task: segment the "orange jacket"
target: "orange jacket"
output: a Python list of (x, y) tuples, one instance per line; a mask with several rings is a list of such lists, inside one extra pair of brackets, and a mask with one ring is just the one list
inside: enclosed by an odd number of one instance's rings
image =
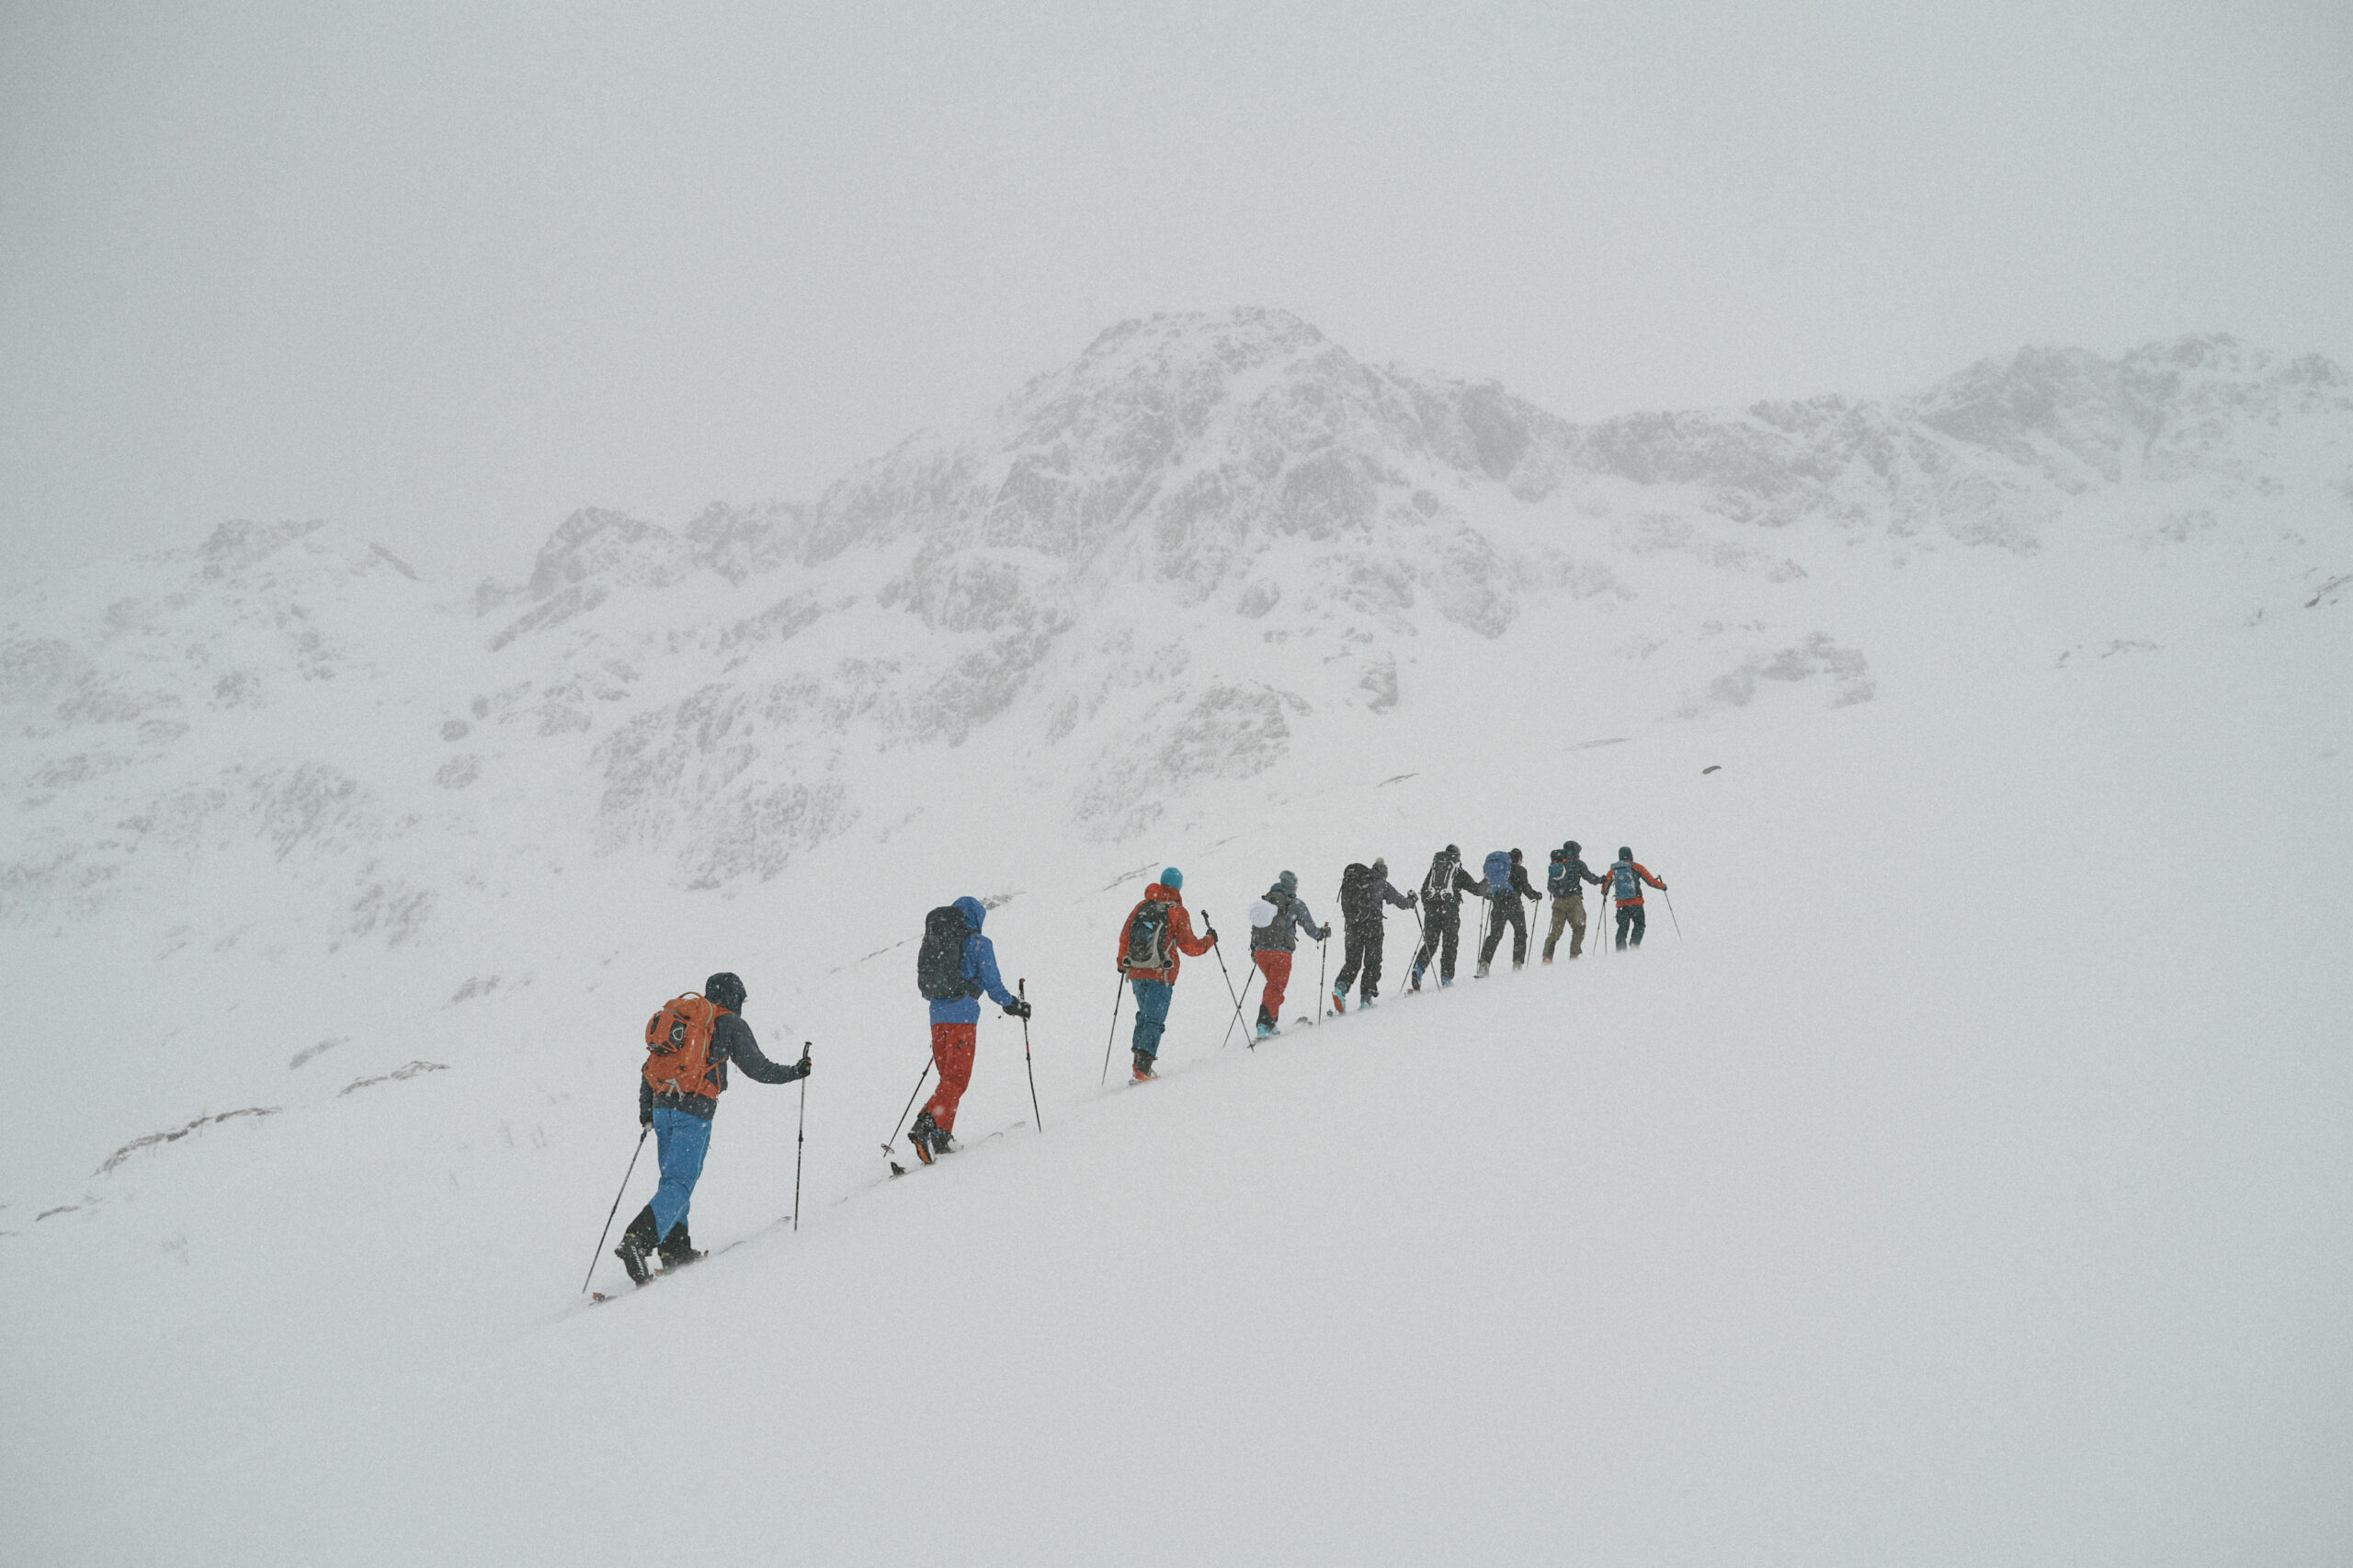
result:
[[(1181, 966), (1181, 955), (1199, 956), (1208, 951), (1211, 944), (1206, 937), (1195, 937), (1188, 912), (1176, 892), (1156, 881), (1148, 886), (1144, 898), (1123, 921), (1117, 949), (1117, 962), (1130, 980), (1152, 980), (1175, 983)], [(1167, 932), (1173, 949), (1166, 969), (1130, 969), (1126, 962), (1131, 928), (1136, 915), (1149, 902), (1172, 905), (1167, 914)]]

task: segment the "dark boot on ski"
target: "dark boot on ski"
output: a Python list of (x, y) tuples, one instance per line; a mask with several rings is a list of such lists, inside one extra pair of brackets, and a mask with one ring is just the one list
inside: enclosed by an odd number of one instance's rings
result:
[(682, 1220), (660, 1244), (659, 1254), (664, 1272), (670, 1272), (703, 1258), (708, 1254), (694, 1249), (688, 1224)]
[(1157, 1075), (1154, 1069), (1154, 1056), (1140, 1051), (1132, 1051), (1132, 1081), (1138, 1083), (1155, 1080)]
[(651, 1281), (654, 1273), (649, 1261), (657, 1245), (657, 1233), (653, 1211), (649, 1204), (630, 1222), (613, 1254), (621, 1261), (633, 1284), (641, 1287)]
[(926, 1110), (919, 1114), (909, 1134), (909, 1141), (918, 1160), (927, 1165), (935, 1160), (933, 1140), (937, 1132), (936, 1125), (930, 1112)]
[(1490, 971), (1490, 962), (1483, 961), (1478, 965), (1474, 973), (1474, 978), (1488, 978)]

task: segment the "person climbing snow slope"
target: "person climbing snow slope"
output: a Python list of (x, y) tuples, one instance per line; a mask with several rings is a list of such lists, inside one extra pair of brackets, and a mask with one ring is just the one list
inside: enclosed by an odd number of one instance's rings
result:
[(1320, 926), (1297, 893), (1297, 877), (1293, 871), (1283, 870), (1262, 900), (1272, 911), (1266, 924), (1254, 924), (1250, 940), (1252, 959), (1263, 977), (1262, 998), (1256, 1020), (1256, 1036), (1263, 1039), (1279, 1031), (1298, 935), (1302, 932), (1319, 942), (1329, 937), (1329, 927)]
[(937, 1088), (910, 1130), (909, 1140), (918, 1159), (927, 1165), (939, 1154), (956, 1150), (952, 1136), (959, 1103), (968, 1085), (974, 1062), (980, 996), (985, 994), (1009, 1016), (1026, 1020), (1031, 1014), (1030, 1006), (1003, 986), (992, 940), (981, 934), (986, 910), (978, 899), (967, 895), (929, 914), (918, 962), (918, 987), (929, 1001), (930, 1043), (938, 1076)]
[(1461, 900), (1464, 893), (1483, 893), (1482, 884), (1461, 866), (1460, 846), (1449, 844), (1435, 856), (1419, 891), (1424, 922), (1424, 937), (1411, 971), (1410, 988), (1418, 991), (1434, 956), (1438, 962), (1441, 986), (1450, 985), (1454, 979), (1461, 919)]
[(1646, 922), (1641, 884), (1645, 882), (1664, 892), (1667, 885), (1633, 859), (1631, 848), (1621, 846), (1616, 861), (1608, 868), (1609, 893), (1617, 902), (1616, 949), (1622, 951), (1631, 947), (1640, 948)]
[(1183, 874), (1174, 867), (1166, 868), (1121, 925), (1117, 965), (1129, 981), (1137, 1003), (1131, 1047), (1133, 1081), (1143, 1082), (1156, 1077), (1154, 1066), (1183, 956), (1201, 956), (1217, 941), (1213, 927), (1196, 938), (1180, 893)]
[(1336, 1012), (1346, 1013), (1346, 995), (1361, 971), (1360, 1006), (1375, 1006), (1382, 966), (1385, 939), (1385, 902), (1404, 910), (1414, 908), (1415, 896), (1399, 893), (1388, 879), (1385, 858), (1378, 858), (1369, 867), (1353, 863), (1344, 870), (1340, 892), (1341, 912), (1346, 925), (1345, 960), (1335, 984), (1331, 998)]
[(1552, 963), (1564, 925), (1572, 930), (1570, 958), (1580, 957), (1587, 927), (1583, 893), (1584, 885), (1606, 886), (1606, 880), (1590, 869), (1581, 858), (1581, 845), (1570, 840), (1550, 856), (1547, 889), (1552, 899), (1550, 932), (1542, 950), (1542, 962)]
[(1519, 848), (1508, 851), (1490, 853), (1483, 865), (1486, 875), (1485, 895), (1490, 900), (1491, 913), (1488, 934), (1483, 945), (1476, 977), (1486, 977), (1506, 923), (1513, 932), (1513, 968), (1524, 968), (1529, 946), (1529, 928), (1520, 899), (1540, 902), (1541, 895), (1529, 883)]
[(647, 1024), (648, 1052), (638, 1087), (639, 1119), (656, 1138), (660, 1182), (653, 1199), (630, 1223), (614, 1251), (635, 1285), (644, 1286), (654, 1275), (649, 1261), (658, 1252), (665, 1270), (684, 1267), (703, 1256), (693, 1248), (688, 1220), (691, 1199), (704, 1163), (719, 1095), (725, 1090), (730, 1062), (756, 1081), (770, 1085), (794, 1082), (809, 1075), (813, 1065), (806, 1049), (798, 1062), (779, 1063), (767, 1059), (740, 1013), (747, 995), (742, 981), (731, 971), (710, 975), (700, 994), (688, 993), (665, 1005)]

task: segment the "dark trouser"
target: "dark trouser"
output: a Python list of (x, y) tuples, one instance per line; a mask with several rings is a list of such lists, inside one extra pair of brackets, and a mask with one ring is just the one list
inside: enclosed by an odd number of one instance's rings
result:
[(1616, 946), (1618, 949), (1624, 950), (1631, 945), (1637, 948), (1641, 945), (1646, 922), (1643, 903), (1637, 902), (1620, 903), (1618, 907)]
[(1553, 898), (1550, 930), (1541, 955), (1548, 961), (1552, 960), (1564, 926), (1572, 931), (1571, 959), (1580, 956), (1587, 927), (1587, 924), (1582, 893)]
[(1438, 957), (1441, 980), (1450, 981), (1454, 974), (1460, 929), (1460, 908), (1432, 901), (1424, 910), (1424, 938), (1413, 965), (1416, 979), (1428, 969), (1434, 955)]
[(1507, 890), (1490, 898), (1491, 915), (1488, 932), (1479, 958), (1483, 966), (1491, 963), (1507, 924), (1514, 933), (1513, 960), (1515, 966), (1524, 965), (1529, 945), (1529, 931), (1519, 894)]
[(1346, 929), (1344, 963), (1335, 984), (1336, 993), (1345, 995), (1361, 968), (1362, 983), (1361, 996), (1368, 1001), (1376, 997), (1381, 971), (1386, 922), (1351, 922)]

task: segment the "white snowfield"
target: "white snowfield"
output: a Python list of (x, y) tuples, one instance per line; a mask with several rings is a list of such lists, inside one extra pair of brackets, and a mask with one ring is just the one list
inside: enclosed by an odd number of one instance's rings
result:
[[(2353, 393), (2334, 366), (2199, 337), (2126, 357), (2029, 351), (1895, 404), (1823, 402), (1568, 426), (1496, 390), (1362, 366), (1294, 318), (1247, 312), (1127, 324), (968, 430), (912, 439), (806, 507), (714, 508), (681, 532), (585, 512), (558, 530), (528, 583), (452, 594), (340, 528), (229, 526), (199, 550), (54, 578), (0, 604), (8, 833), (0, 845), (0, 951), (19, 1112), (0, 1149), (0, 1560), (30, 1563), (575, 1563), (585, 1561), (1049, 1563), (2338, 1564), (2353, 1558)], [(1640, 954), (1603, 952), (1406, 997), (1415, 917), (1392, 914), (1381, 1006), (1245, 1049), (1214, 956), (1186, 961), (1155, 1085), (1123, 1088), (1128, 1010), (1102, 1089), (1119, 920), (1166, 863), (1245, 983), (1248, 908), (1285, 868), (1326, 920), (1344, 863), (1381, 855), (1408, 887), (1441, 845), (1545, 852), (1570, 837), (1597, 868), (1623, 843), (1667, 882)], [(608, 1255), (577, 1290), (631, 1151), (644, 1018), (716, 969), (739, 971), (770, 1056), (813, 1043), (799, 1232), (790, 1228), (799, 1085), (730, 1087), (691, 1219), (709, 1262), (635, 1293)], [(1015, 1023), (987, 1007), (959, 1156), (889, 1183), (880, 1148), (926, 1057), (913, 960), (926, 909), (980, 895), (1006, 978), (1028, 978), (1040, 1132)], [(1318, 954), (1302, 949), (1287, 1013), (1313, 1007)], [(650, 1142), (620, 1218), (652, 1193)]]

